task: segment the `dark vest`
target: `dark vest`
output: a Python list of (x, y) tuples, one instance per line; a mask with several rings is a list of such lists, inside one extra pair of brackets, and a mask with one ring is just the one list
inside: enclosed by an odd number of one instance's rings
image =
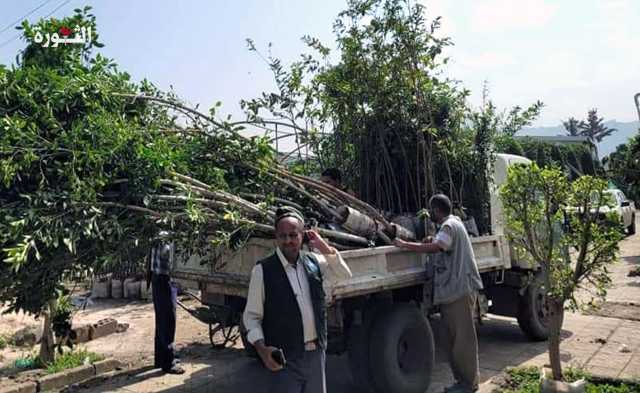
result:
[[(302, 318), (296, 298), (283, 266), (276, 253), (257, 263), (262, 265), (264, 288), (264, 311), (262, 325), (266, 345), (282, 349), (286, 358), (292, 358), (301, 355), (304, 351), (304, 336)], [(317, 260), (311, 255), (305, 253), (301, 260), (308, 278), (310, 292), (319, 344), (322, 348), (326, 350), (327, 334), (325, 294), (322, 284), (322, 275)]]

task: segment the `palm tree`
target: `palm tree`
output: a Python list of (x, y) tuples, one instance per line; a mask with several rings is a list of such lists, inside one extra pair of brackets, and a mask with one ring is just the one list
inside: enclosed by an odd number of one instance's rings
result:
[(579, 121), (573, 117), (570, 117), (568, 120), (563, 122), (563, 125), (565, 129), (570, 136), (578, 136), (582, 135), (581, 132), (581, 128), (585, 125), (584, 121)]
[(579, 127), (581, 131), (580, 134), (585, 136), (589, 138), (594, 143), (603, 141), (602, 140), (606, 137), (610, 135), (618, 129), (606, 127), (603, 123), (603, 118), (597, 116), (597, 109), (593, 108), (588, 113), (587, 121), (582, 123)]

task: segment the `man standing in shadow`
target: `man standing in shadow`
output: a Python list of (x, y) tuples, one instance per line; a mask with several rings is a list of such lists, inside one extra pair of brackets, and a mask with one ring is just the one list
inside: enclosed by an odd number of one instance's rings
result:
[(152, 248), (149, 255), (153, 302), (155, 315), (154, 360), (154, 367), (162, 369), (165, 373), (176, 374), (184, 374), (184, 369), (180, 366), (175, 354), (174, 340), (175, 342), (177, 288), (169, 275), (174, 262), (174, 245), (168, 239), (168, 232), (162, 230), (159, 234), (160, 239)]

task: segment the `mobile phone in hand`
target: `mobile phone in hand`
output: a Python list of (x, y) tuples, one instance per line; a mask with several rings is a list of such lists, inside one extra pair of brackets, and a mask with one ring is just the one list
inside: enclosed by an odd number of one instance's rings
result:
[(286, 363), (286, 360), (283, 353), (282, 349), (275, 349), (277, 350), (273, 350), (271, 354), (272, 358), (280, 365), (284, 367)]

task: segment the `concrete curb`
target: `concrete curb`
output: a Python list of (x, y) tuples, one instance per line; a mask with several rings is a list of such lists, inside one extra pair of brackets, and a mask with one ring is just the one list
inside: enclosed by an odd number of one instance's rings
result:
[(0, 388), (0, 393), (37, 393), (37, 382), (24, 382), (22, 383), (3, 388)]
[(59, 389), (66, 386), (91, 377), (95, 375), (95, 368), (91, 365), (85, 365), (63, 371), (43, 377), (37, 380), (38, 392), (42, 392)]
[(89, 365), (85, 365), (61, 371), (61, 372), (40, 377), (35, 381), (24, 382), (0, 388), (0, 393), (32, 393), (54, 391), (58, 391), (70, 385), (77, 384), (84, 381), (90, 380), (110, 372), (123, 366), (117, 359), (109, 358)]
[[(102, 373), (98, 374), (93, 377), (83, 381), (77, 384), (77, 387), (84, 388), (90, 388), (98, 386), (110, 380), (123, 377), (129, 377), (149, 371), (154, 369), (153, 365), (149, 363), (149, 364), (142, 365), (135, 368), (131, 368), (117, 369), (123, 365), (121, 365), (107, 372)], [(68, 389), (64, 389), (63, 391), (69, 391)]]
[(590, 374), (589, 380), (595, 382), (602, 383), (617, 384), (621, 383), (635, 385), (640, 385), (640, 378), (619, 377), (613, 378), (596, 374)]

